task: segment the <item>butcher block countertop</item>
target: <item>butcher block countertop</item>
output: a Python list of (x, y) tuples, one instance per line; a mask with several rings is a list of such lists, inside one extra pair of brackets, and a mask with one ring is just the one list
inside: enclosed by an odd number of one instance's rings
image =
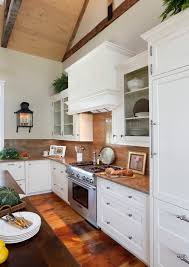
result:
[(140, 175), (138, 174), (134, 174), (133, 177), (129, 177), (123, 176), (118, 177), (108, 176), (104, 173), (97, 174), (98, 177), (105, 179), (118, 184), (131, 188), (144, 193), (149, 194), (149, 176)]
[[(108, 176), (104, 173), (99, 173), (101, 174), (96, 174), (96, 176), (119, 184), (125, 186), (129, 187), (136, 190), (140, 191), (144, 193), (149, 194), (149, 176), (145, 175), (134, 174), (133, 177), (127, 177), (123, 176), (119, 177)], [(65, 158), (60, 158), (51, 156), (47, 157), (40, 156), (36, 156), (28, 159), (22, 160), (0, 160), (0, 163), (7, 162), (25, 161), (40, 160), (52, 160), (65, 165), (68, 165), (74, 162), (76, 162), (76, 160), (74, 157), (70, 157), (66, 156)]]
[[(27, 241), (16, 244), (7, 245), (10, 254), (8, 259), (5, 263), (0, 266), (5, 267), (65, 267), (78, 267), (80, 266), (73, 257), (68, 250), (64, 245), (57, 237), (53, 231), (43, 218), (40, 213), (36, 210), (28, 199), (29, 198), (24, 199), (27, 203), (25, 210), (37, 213), (41, 216), (42, 220), (41, 228), (38, 234), (34, 237)], [(14, 188), (18, 193), (23, 193), (20, 188), (11, 176), (7, 171), (0, 171), (0, 186), (6, 186)]]

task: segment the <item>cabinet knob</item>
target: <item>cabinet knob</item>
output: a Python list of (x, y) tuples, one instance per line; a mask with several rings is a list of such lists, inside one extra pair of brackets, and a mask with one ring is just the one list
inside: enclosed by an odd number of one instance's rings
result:
[(110, 203), (108, 202), (105, 204), (110, 205)]
[(132, 236), (128, 236), (128, 239), (131, 240), (134, 238)]
[(115, 136), (117, 135), (113, 134), (113, 138), (117, 137)]
[(61, 188), (62, 191), (65, 189)]
[(56, 170), (55, 166), (53, 169), (54, 170)]
[(124, 135), (120, 135), (122, 139), (124, 136)]
[(64, 173), (64, 171), (61, 171), (61, 173)]
[(130, 196), (128, 196), (129, 199), (133, 199), (132, 198), (131, 194)]
[(110, 188), (111, 187), (107, 187), (105, 188), (109, 190)]
[(132, 217), (132, 214), (128, 214), (128, 217)]
[(76, 135), (79, 137), (79, 134)]
[(106, 222), (109, 226), (110, 222), (109, 221)]
[(55, 186), (56, 186), (56, 184), (52, 184)]

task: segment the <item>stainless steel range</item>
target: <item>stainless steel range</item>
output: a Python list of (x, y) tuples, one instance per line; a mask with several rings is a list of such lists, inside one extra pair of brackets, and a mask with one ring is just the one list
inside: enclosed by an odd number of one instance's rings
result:
[(90, 162), (84, 162), (82, 163), (73, 163), (67, 167), (68, 179), (69, 177), (68, 184), (68, 199), (72, 208), (76, 211), (82, 216), (89, 222), (97, 228), (97, 201), (96, 178), (96, 173), (103, 172), (110, 165), (105, 165), (97, 166)]

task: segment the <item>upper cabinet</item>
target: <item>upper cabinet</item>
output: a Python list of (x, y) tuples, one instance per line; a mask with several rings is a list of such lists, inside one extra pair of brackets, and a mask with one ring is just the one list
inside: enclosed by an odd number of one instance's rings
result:
[(62, 140), (75, 141), (93, 141), (93, 115), (91, 114), (86, 113), (82, 114), (70, 115), (68, 112), (68, 90), (69, 89), (65, 90), (59, 94), (55, 95), (51, 98), (52, 104), (52, 135), (54, 139)]
[(113, 143), (138, 146), (142, 146), (149, 147), (149, 90), (148, 67), (148, 62), (147, 51), (127, 60), (127, 63), (117, 66), (118, 80), (118, 87), (120, 89), (122, 96), (122, 102), (120, 106), (112, 112), (113, 128), (113, 139), (112, 137)]
[(150, 63), (151, 75), (154, 76), (166, 73), (177, 69), (183, 67), (188, 66), (189, 50), (188, 48), (189, 38), (188, 32), (189, 28), (189, 9), (186, 10), (170, 18), (166, 21), (157, 26), (148, 32), (142, 35), (143, 39), (147, 40), (149, 45), (150, 57)]
[(72, 114), (90, 111), (94, 112), (99, 111), (109, 111), (120, 105), (121, 99), (119, 88), (117, 86), (116, 66), (124, 62), (133, 55), (133, 53), (114, 44), (109, 42), (105, 42), (83, 57), (75, 63), (65, 70), (67, 71), (69, 78), (69, 113)]

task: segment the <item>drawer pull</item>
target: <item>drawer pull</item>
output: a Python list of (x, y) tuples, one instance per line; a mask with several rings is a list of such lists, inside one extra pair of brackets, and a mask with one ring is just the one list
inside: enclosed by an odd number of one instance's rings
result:
[(52, 184), (55, 186), (56, 186), (56, 184)]
[(177, 258), (186, 263), (189, 264), (189, 260), (185, 254), (179, 254), (178, 253)]
[(8, 166), (15, 166), (15, 164), (13, 163), (9, 163)]
[(110, 188), (111, 187), (107, 187), (105, 188), (109, 190)]
[(62, 191), (65, 189), (61, 188)]
[(61, 173), (64, 173), (64, 171), (61, 171)]
[(110, 205), (110, 203), (108, 202), (105, 204)]
[(110, 223), (108, 220), (107, 222), (108, 226)]
[(178, 220), (179, 219), (182, 221), (188, 222), (189, 224), (189, 220), (184, 214), (183, 216), (179, 215), (176, 216)]
[(132, 217), (132, 214), (128, 214), (128, 217)]
[(53, 168), (53, 170), (56, 170), (56, 168)]
[(128, 196), (129, 199), (132, 199), (132, 196)]
[(133, 237), (132, 236), (128, 236), (128, 239), (131, 240), (132, 240)]

